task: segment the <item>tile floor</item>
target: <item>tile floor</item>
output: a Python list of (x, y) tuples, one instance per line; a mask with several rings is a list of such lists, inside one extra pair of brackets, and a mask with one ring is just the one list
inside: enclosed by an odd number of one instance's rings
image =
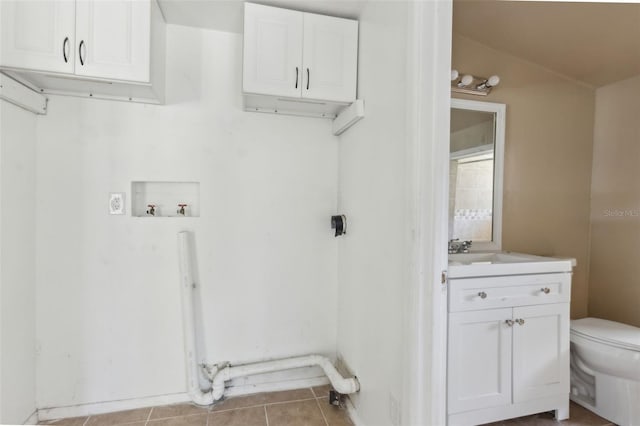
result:
[(492, 423), (486, 425), (497, 426), (549, 426), (553, 425), (558, 426), (612, 426), (612, 423), (600, 417), (579, 405), (572, 402), (570, 404), (570, 419), (560, 422), (554, 421), (553, 412), (533, 415), (510, 420)]
[[(144, 408), (113, 413), (48, 421), (42, 424), (61, 426), (102, 426), (115, 425), (142, 426), (354, 426), (345, 409), (328, 405), (328, 394), (330, 386), (324, 386), (287, 391), (257, 394), (230, 398), (210, 408), (204, 408), (188, 404), (181, 404)], [(570, 419), (558, 423), (554, 420), (552, 412), (538, 414), (489, 424), (485, 426), (614, 426), (613, 424), (578, 405), (571, 402), (570, 409)]]
[(345, 409), (328, 405), (328, 394), (330, 386), (324, 386), (287, 391), (257, 394), (230, 398), (209, 408), (204, 408), (188, 404), (180, 404), (145, 408), (93, 416), (62, 419), (41, 423), (59, 426), (96, 426), (119, 425), (142, 426), (353, 426)]

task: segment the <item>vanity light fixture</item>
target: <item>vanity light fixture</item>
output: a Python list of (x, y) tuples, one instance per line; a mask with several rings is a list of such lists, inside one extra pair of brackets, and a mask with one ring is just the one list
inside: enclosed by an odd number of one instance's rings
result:
[(500, 77), (496, 75), (490, 76), (489, 78), (477, 77), (467, 74), (458, 79), (459, 75), (458, 71), (455, 69), (451, 71), (451, 88), (452, 92), (484, 96), (488, 95), (493, 87), (497, 86), (500, 82)]

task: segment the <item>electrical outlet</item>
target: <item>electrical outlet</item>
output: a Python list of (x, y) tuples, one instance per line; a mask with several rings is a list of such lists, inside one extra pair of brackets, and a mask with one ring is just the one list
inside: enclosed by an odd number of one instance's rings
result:
[(394, 426), (400, 426), (400, 408), (398, 400), (390, 393), (389, 396), (389, 419)]
[(121, 215), (125, 214), (125, 193), (110, 193), (109, 208), (109, 213), (112, 215)]

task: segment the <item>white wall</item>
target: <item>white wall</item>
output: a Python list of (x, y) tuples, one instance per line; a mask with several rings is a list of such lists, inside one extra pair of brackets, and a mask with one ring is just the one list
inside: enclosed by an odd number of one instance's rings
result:
[(407, 290), (406, 285), (407, 250), (405, 229), (407, 224), (406, 193), (406, 108), (407, 2), (368, 2), (360, 18), (358, 97), (365, 100), (366, 117), (341, 137), (339, 147), (339, 211), (348, 217), (348, 234), (339, 240), (339, 266), (338, 353), (361, 382), (361, 393), (351, 396), (361, 420), (369, 426), (393, 424), (389, 406), (391, 396), (401, 404), (403, 385), (405, 335), (404, 331)]
[[(195, 230), (200, 281), (203, 297), (207, 360), (240, 362), (309, 353), (335, 354), (336, 330), (337, 243), (329, 227), (329, 217), (337, 211), (337, 139), (331, 135), (331, 121), (243, 112), (241, 94), (241, 35), (170, 26), (167, 35), (167, 106), (156, 106), (59, 97), (50, 99), (48, 115), (38, 121), (37, 168), (37, 375), (37, 407), (51, 407), (183, 392), (185, 388), (176, 239), (178, 230)], [(141, 180), (200, 181), (201, 217), (184, 219), (108, 216), (108, 192), (131, 192), (131, 181)]]
[(22, 424), (35, 410), (35, 217), (35, 169), (36, 115), (0, 100), (0, 291), (0, 424)]

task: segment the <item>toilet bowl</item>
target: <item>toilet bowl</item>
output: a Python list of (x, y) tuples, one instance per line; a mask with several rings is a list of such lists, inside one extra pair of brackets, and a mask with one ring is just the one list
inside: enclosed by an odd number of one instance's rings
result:
[(571, 345), (571, 399), (581, 405), (613, 423), (623, 426), (640, 426), (640, 328), (598, 318), (586, 318), (571, 321), (570, 341)]

